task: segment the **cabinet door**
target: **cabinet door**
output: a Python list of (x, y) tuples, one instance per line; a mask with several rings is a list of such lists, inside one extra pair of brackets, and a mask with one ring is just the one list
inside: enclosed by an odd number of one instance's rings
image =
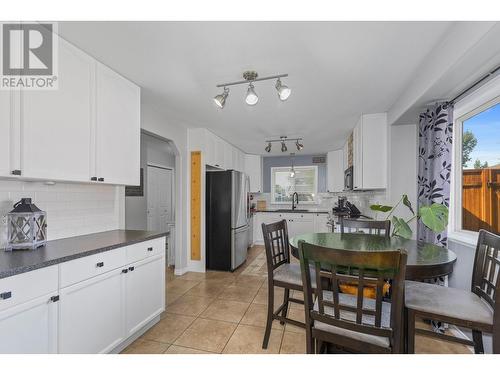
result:
[(126, 276), (126, 337), (135, 333), (153, 318), (160, 314), (165, 308), (165, 260), (164, 256), (156, 256), (130, 265), (129, 270)]
[(121, 269), (118, 269), (60, 290), (59, 331), (59, 353), (105, 353), (110, 351), (124, 339), (124, 310), (123, 306), (124, 294), (124, 276)]
[(354, 128), (353, 135), (353, 189), (363, 189), (363, 166), (362, 159), (363, 155), (362, 148), (363, 147), (362, 142), (362, 120), (359, 120), (358, 125)]
[(287, 220), (288, 228), (289, 238), (291, 238), (295, 236), (314, 232), (314, 223), (312, 218), (297, 219), (296, 218)]
[(232, 145), (226, 142), (224, 142), (224, 163), (223, 168), (227, 170), (234, 169), (233, 149)]
[(0, 93), (0, 176), (12, 176), (14, 170), (21, 170), (20, 159), (20, 95), (19, 90), (13, 90), (9, 91), (5, 90), (1, 90)]
[(56, 290), (52, 293), (35, 299), (0, 312), (0, 353), (5, 354), (40, 354), (57, 353), (57, 326), (58, 302), (52, 302), (50, 297), (58, 295)]
[(213, 136), (215, 137), (215, 146), (216, 144), (215, 153), (215, 162), (214, 166), (218, 167), (219, 168), (225, 168), (224, 165), (224, 146), (225, 142), (217, 136)]
[(328, 152), (327, 157), (327, 192), (339, 192), (343, 190), (344, 186), (344, 181), (343, 158), (343, 150), (338, 150), (334, 151)]
[(328, 214), (315, 214), (314, 217), (314, 232), (317, 233), (325, 233), (329, 232), (328, 227)]
[(27, 177), (76, 181), (89, 181), (90, 175), (90, 155), (92, 115), (93, 82), (95, 62), (87, 55), (62, 39), (59, 39), (59, 64), (58, 89), (41, 91), (25, 90), (21, 92), (22, 110), (22, 175)]
[(262, 192), (262, 169), (261, 160), (262, 160), (260, 155), (249, 155), (247, 154), (244, 161), (246, 174), (250, 177), (250, 192)]
[(208, 131), (205, 131), (205, 164), (212, 166), (216, 165), (216, 140), (213, 134)]
[(380, 114), (371, 114), (363, 116), (362, 136), (362, 172), (363, 170), (362, 185), (363, 189), (383, 189), (387, 187), (387, 120), (385, 112)]
[(140, 153), (140, 91), (138, 87), (115, 72), (101, 64), (97, 64), (96, 75), (96, 128), (95, 147), (96, 151), (95, 174), (98, 178), (103, 178), (105, 183), (109, 183), (125, 185), (139, 185)]

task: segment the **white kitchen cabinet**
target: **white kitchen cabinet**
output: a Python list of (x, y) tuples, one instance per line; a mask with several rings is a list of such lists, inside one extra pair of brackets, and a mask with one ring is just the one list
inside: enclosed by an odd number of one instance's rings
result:
[(57, 297), (57, 291), (34, 299), (0, 312), (0, 353), (5, 354), (34, 354), (57, 353), (57, 340), (58, 302), (52, 298)]
[(295, 236), (314, 232), (314, 227), (313, 214), (303, 214), (302, 217), (291, 217), (287, 219), (288, 233), (290, 239)]
[(233, 156), (236, 157), (236, 154), (233, 154), (233, 149), (232, 145), (224, 141), (223, 140), (224, 146), (224, 161), (223, 168), (227, 170), (234, 169), (235, 160), (234, 160)]
[(215, 149), (215, 162), (214, 166), (220, 168), (225, 169), (225, 164), (224, 166), (225, 158), (225, 154), (224, 156), (225, 150), (225, 141), (218, 137), (214, 135), (213, 135), (215, 139), (215, 144), (216, 148)]
[(125, 311), (126, 327), (126, 336), (130, 336), (136, 332), (152, 319), (163, 311), (165, 303), (165, 260), (164, 256), (160, 255), (159, 256), (148, 258), (139, 262), (131, 264), (128, 268), (128, 272), (125, 277), (126, 281)]
[(329, 232), (328, 223), (329, 219), (329, 215), (324, 213), (315, 213), (317, 214), (313, 214), (314, 228), (314, 232), (317, 233), (325, 233)]
[(314, 213), (290, 213), (268, 212), (259, 212), (254, 215), (254, 235), (253, 239), (255, 244), (263, 244), (262, 223), (268, 224), (283, 220), (287, 220), (288, 232), (290, 238), (297, 235), (315, 232)]
[(349, 166), (349, 151), (348, 142), (346, 142), (342, 150), (343, 154), (343, 171), (345, 171)]
[(343, 191), (344, 187), (344, 177), (343, 158), (344, 160), (343, 150), (337, 150), (328, 152), (327, 157), (327, 192), (339, 192)]
[(244, 163), (245, 165), (245, 173), (249, 176), (250, 180), (250, 191), (256, 193), (262, 192), (262, 158), (260, 155), (256, 155), (246, 154)]
[(385, 189), (387, 186), (387, 118), (385, 113), (369, 114), (361, 116), (353, 132), (353, 185), (355, 190)]
[[(91, 142), (91, 127), (93, 123), (93, 109), (95, 60), (80, 50), (60, 38), (58, 42), (59, 46), (58, 90), (25, 90), (21, 91), (22, 113), (22, 177), (76, 181), (90, 181)], [(117, 118), (117, 123), (122, 120)]]
[(60, 290), (59, 315), (59, 353), (104, 353), (108, 352), (118, 345), (125, 338), (124, 331), (124, 311), (125, 275), (120, 268)]
[(20, 120), (20, 95), (19, 90), (1, 90), (0, 93), (0, 176), (9, 177), (17, 174), (21, 170), (20, 155), (20, 137), (21, 133)]
[(140, 88), (102, 64), (98, 63), (96, 70), (96, 113), (95, 136), (95, 167), (92, 176), (108, 183), (126, 185), (139, 185), (140, 155)]

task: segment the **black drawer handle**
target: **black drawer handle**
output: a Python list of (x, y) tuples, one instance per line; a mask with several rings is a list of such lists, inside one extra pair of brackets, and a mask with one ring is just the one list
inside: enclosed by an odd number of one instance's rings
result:
[(96, 268), (97, 266), (99, 268), (104, 266), (104, 263), (103, 262), (99, 262), (96, 264)]
[(134, 271), (135, 267), (133, 266), (132, 266), (127, 269), (130, 271)]
[(147, 251), (153, 251), (153, 247), (149, 247), (148, 246)]
[(124, 269), (123, 268), (122, 273), (126, 273), (124, 274), (128, 273), (128, 269)]
[(101, 177), (99, 178), (98, 179), (99, 182), (104, 182), (104, 178)]
[(91, 177), (90, 180), (93, 181), (97, 181), (97, 177), (93, 176), (95, 177)]
[(12, 292), (8, 291), (10, 292), (6, 292), (0, 293), (0, 300), (4, 300), (9, 299), (12, 297)]
[(51, 302), (55, 302), (59, 301), (60, 297), (58, 294), (57, 296), (53, 296), (50, 298)]

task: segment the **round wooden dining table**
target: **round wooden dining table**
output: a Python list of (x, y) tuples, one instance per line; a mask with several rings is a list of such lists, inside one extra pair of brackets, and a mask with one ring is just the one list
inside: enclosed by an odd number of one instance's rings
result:
[(362, 251), (368, 252), (369, 251), (392, 250), (405, 249), (408, 255), (406, 273), (406, 279), (419, 281), (426, 279), (431, 279), (451, 274), (457, 258), (456, 254), (452, 251), (436, 245), (414, 240), (404, 238), (396, 236), (388, 238), (374, 235), (355, 233), (308, 233), (293, 237), (289, 240), (293, 257), (298, 258), (298, 243), (301, 239), (308, 243), (328, 248)]

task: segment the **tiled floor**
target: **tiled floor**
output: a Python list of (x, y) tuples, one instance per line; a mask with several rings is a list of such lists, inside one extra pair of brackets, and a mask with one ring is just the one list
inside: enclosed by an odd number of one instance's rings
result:
[[(224, 272), (190, 273), (180, 276), (174, 276), (170, 269), (167, 273), (167, 309), (158, 323), (122, 352), (126, 354), (155, 354), (159, 353), (172, 354), (249, 353), (305, 353), (305, 330), (289, 324), (283, 326), (274, 321), (267, 351), (261, 349), (267, 311), (266, 261), (263, 246), (254, 246), (249, 251), (247, 262), (234, 273)], [(438, 341), (427, 337), (417, 336), (416, 343), (416, 352), (421, 353), (470, 353), (469, 349), (462, 345)], [(304, 320), (303, 305), (292, 305), (289, 314), (290, 318)], [(275, 307), (282, 303), (283, 293), (282, 289), (276, 289)], [(295, 298), (302, 294), (294, 292)]]

